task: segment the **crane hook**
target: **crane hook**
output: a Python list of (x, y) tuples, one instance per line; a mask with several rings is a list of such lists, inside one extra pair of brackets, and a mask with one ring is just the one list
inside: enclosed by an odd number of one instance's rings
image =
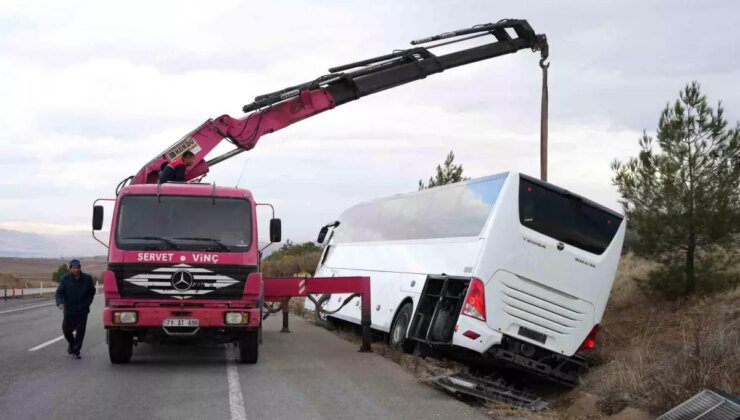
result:
[(550, 63), (545, 64), (545, 62), (548, 58), (546, 55), (539, 60), (539, 67), (543, 69), (544, 70), (550, 67)]

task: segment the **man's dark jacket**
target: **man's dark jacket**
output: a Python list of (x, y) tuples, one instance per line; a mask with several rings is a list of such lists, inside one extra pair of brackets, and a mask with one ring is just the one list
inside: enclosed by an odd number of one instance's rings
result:
[(64, 303), (64, 314), (85, 314), (89, 313), (89, 308), (93, 301), (95, 293), (95, 287), (91, 276), (81, 272), (79, 278), (75, 278), (71, 273), (67, 273), (61, 279), (58, 287), (56, 291), (56, 302), (57, 306)]

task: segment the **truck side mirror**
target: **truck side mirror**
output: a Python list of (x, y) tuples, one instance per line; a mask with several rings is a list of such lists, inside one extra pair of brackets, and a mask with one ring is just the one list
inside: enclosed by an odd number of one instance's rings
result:
[(326, 235), (328, 232), (328, 226), (323, 226), (325, 227), (322, 227), (319, 233), (317, 240), (317, 242), (321, 244), (325, 239)]
[(271, 243), (281, 242), (281, 219), (277, 218), (270, 219), (270, 239)]
[(93, 208), (93, 213), (92, 226), (93, 230), (101, 230), (103, 226), (104, 214), (104, 209), (102, 205), (95, 205)]

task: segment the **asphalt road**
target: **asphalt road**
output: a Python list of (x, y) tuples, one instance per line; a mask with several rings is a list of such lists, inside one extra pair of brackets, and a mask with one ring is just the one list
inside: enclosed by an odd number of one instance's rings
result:
[(356, 345), (346, 341), (297, 317), (291, 319), (292, 334), (280, 334), (280, 317), (271, 317), (266, 321), (259, 363), (255, 365), (235, 364), (232, 349), (225, 346), (156, 346), (143, 344), (135, 348), (132, 362), (127, 365), (113, 365), (109, 362), (101, 318), (102, 299), (98, 296), (90, 314), (81, 360), (75, 360), (66, 354), (66, 341), (52, 341), (61, 336), (61, 314), (54, 305), (39, 301), (23, 306), (0, 304), (0, 419), (50, 419), (108, 418), (145, 419), (155, 418), (192, 419), (398, 419), (421, 418), (427, 419), (484, 418), (478, 411), (415, 379), (392, 362), (372, 353), (359, 353)]

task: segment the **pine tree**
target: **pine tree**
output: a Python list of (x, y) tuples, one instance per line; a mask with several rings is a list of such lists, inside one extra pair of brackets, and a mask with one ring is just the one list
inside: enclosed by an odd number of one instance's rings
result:
[(463, 169), (462, 165), (454, 165), (454, 155), (453, 151), (450, 151), (442, 165), (438, 165), (436, 169), (436, 173), (434, 177), (430, 177), (428, 183), (425, 185), (423, 181), (419, 179), (418, 188), (420, 190), (448, 184), (463, 181), (470, 178), (463, 177)]
[(729, 129), (721, 102), (717, 106), (716, 111), (707, 105), (707, 97), (701, 93), (698, 82), (692, 82), (681, 91), (678, 99), (663, 110), (658, 123), (656, 148), (652, 137), (645, 132), (639, 142), (641, 149), (639, 155), (624, 162), (615, 161), (612, 165), (615, 175), (613, 180), (623, 198), (622, 202), (632, 231), (630, 245), (637, 254), (658, 261), (662, 266), (647, 277), (650, 285), (667, 295), (674, 296), (693, 293), (699, 284), (711, 289), (710, 282), (720, 280), (725, 285), (737, 284), (739, 276), (726, 270), (737, 262), (740, 239), (740, 123)]
[(59, 282), (64, 275), (69, 272), (69, 270), (66, 264), (61, 264), (58, 268), (53, 274), (52, 272), (52, 281), (55, 282)]

